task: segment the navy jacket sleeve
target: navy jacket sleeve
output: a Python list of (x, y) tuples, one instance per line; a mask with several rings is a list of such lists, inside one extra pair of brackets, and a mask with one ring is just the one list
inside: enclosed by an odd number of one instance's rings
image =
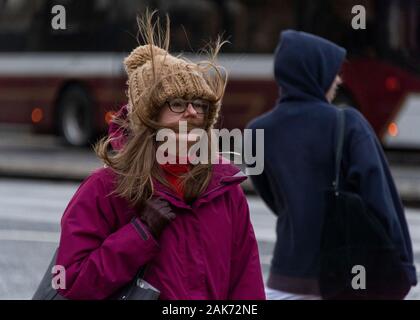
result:
[(251, 175), (250, 177), (253, 185), (255, 189), (258, 194), (263, 200), (271, 210), (274, 214), (278, 215), (278, 213), (276, 209), (274, 196), (272, 194), (270, 186), (270, 183), (267, 178), (266, 174), (263, 171), (261, 174), (257, 175)]
[(412, 245), (403, 206), (390, 172), (389, 166), (384, 154), (383, 150), (375, 134), (370, 126), (363, 116), (355, 111), (350, 111), (346, 121), (349, 125), (347, 147), (347, 176), (346, 180), (354, 182), (360, 194), (369, 207), (383, 224), (400, 252), (406, 264), (413, 285), (417, 282), (415, 268), (413, 264), (413, 256)]
[(274, 214), (278, 215), (278, 210), (276, 210), (276, 203), (275, 197), (273, 194), (273, 182), (267, 177), (266, 172), (273, 172), (267, 169), (268, 163), (265, 159), (261, 159), (259, 154), (256, 154), (256, 126), (255, 128), (254, 123), (251, 122), (246, 128), (252, 130), (251, 140), (252, 152), (255, 153), (258, 161), (264, 161), (264, 169), (262, 173), (257, 175), (250, 175), (251, 181), (257, 193), (263, 200)]

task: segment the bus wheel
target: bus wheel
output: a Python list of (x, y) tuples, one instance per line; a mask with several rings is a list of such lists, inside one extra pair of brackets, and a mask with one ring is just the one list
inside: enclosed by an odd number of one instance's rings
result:
[(86, 91), (80, 87), (74, 86), (65, 90), (59, 101), (58, 112), (58, 121), (60, 133), (68, 144), (74, 146), (86, 146), (90, 141), (94, 134), (93, 125), (94, 125), (93, 120), (92, 103)]

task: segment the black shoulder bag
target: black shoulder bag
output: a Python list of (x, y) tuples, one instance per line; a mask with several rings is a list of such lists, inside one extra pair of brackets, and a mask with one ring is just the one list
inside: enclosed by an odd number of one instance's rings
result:
[(321, 294), (324, 299), (403, 299), (411, 287), (399, 253), (387, 233), (385, 228), (366, 204), (359, 194), (353, 191), (343, 190), (340, 184), (342, 155), (345, 135), (345, 114), (343, 110), (337, 110), (337, 144), (335, 154), (335, 177), (332, 188), (326, 191), (327, 208), (323, 224), (320, 253), (320, 274), (319, 279)]
[[(119, 290), (107, 299), (114, 300), (156, 300), (159, 298), (160, 292), (143, 279), (146, 266), (143, 266), (138, 272), (132, 281)], [(53, 276), (52, 269), (56, 263), (57, 249), (40, 283), (32, 299), (33, 300), (69, 300), (58, 293), (58, 291), (53, 288), (52, 283)]]

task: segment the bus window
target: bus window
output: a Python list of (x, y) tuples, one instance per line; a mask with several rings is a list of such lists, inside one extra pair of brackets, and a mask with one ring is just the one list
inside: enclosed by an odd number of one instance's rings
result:
[(169, 13), (171, 20), (172, 33), (171, 46), (174, 51), (191, 51), (195, 52), (204, 46), (206, 42), (216, 38), (218, 34), (222, 34), (230, 43), (224, 47), (223, 52), (240, 53), (261, 53), (272, 54), (277, 44), (281, 30), (296, 27), (294, 0), (263, 0), (259, 1), (249, 0), (230, 0), (226, 1), (214, 0), (203, 0), (191, 2), (179, 0), (161, 1), (158, 3), (164, 11)]
[(409, 0), (403, 4), (399, 11), (402, 22), (400, 25), (400, 30), (399, 47), (397, 48), (401, 53), (402, 55), (407, 57), (410, 61), (414, 65), (418, 66), (419, 59), (420, 23), (419, 17), (420, 13), (420, 3), (417, 1)]
[(172, 51), (191, 51), (195, 52), (206, 45), (206, 41), (214, 39), (219, 29), (220, 19), (218, 8), (214, 1), (201, 0), (192, 2), (190, 1), (174, 0), (176, 1), (159, 1), (164, 11), (168, 13), (171, 19), (171, 47)]
[(387, 24), (389, 40), (389, 48), (386, 52), (389, 59), (400, 66), (408, 70), (420, 73), (419, 60), (419, 49), (418, 42), (420, 38), (419, 34), (420, 30), (419, 13), (420, 15), (420, 3), (415, 0), (407, 0), (406, 2), (402, 2), (394, 0), (390, 0), (388, 15), (388, 22)]
[[(313, 33), (330, 40), (346, 48), (349, 56), (369, 56), (371, 57), (380, 55), (378, 48), (380, 45), (378, 41), (385, 36), (380, 33), (377, 27), (380, 23), (380, 17), (374, 0), (363, 0), (359, 1), (349, 0), (336, 1), (330, 0), (319, 1), (299, 0), (299, 11), (303, 13), (299, 17), (299, 25), (303, 31)], [(351, 9), (356, 5), (362, 5), (366, 10), (366, 29), (353, 29), (352, 24), (352, 20), (354, 16)]]
[(42, 0), (27, 1), (23, 0), (2, 0), (0, 3), (0, 52), (9, 51), (21, 51), (25, 49), (29, 31), (36, 13), (42, 4)]
[(284, 0), (280, 1), (263, 1), (263, 5), (256, 1), (248, 6), (249, 21), (248, 30), (249, 38), (247, 51), (257, 53), (272, 53), (278, 43), (280, 32), (286, 29), (296, 28), (296, 9), (294, 1), (288, 0)]
[(411, 10), (409, 12), (409, 16), (408, 20), (410, 33), (409, 36), (408, 46), (410, 51), (411, 56), (418, 58), (419, 54), (420, 54), (419, 50), (420, 34), (420, 3), (417, 1), (413, 1)]

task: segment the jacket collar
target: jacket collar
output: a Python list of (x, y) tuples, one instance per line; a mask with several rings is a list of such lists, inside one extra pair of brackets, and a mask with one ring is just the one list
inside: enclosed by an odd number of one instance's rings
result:
[(158, 181), (154, 179), (155, 194), (163, 198), (175, 206), (186, 209), (192, 209), (192, 207), (197, 207), (202, 204), (210, 201), (219, 195), (223, 193), (230, 187), (239, 184), (248, 178), (244, 175), (239, 168), (227, 162), (224, 163), (216, 164), (212, 164), (212, 176), (209, 184), (206, 189), (191, 206), (187, 204), (175, 192)]

